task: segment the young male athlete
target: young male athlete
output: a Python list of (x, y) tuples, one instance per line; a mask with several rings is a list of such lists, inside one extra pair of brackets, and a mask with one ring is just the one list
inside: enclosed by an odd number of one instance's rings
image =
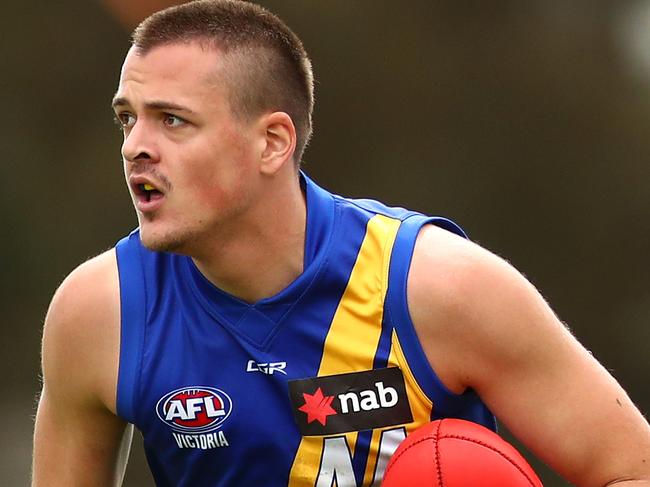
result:
[(465, 239), (456, 224), (370, 201), (344, 199), (319, 187), (298, 169), (310, 133), (313, 100), (311, 64), (299, 40), (280, 20), (256, 5), (234, 0), (200, 0), (157, 13), (140, 25), (124, 63), (113, 107), (124, 132), (123, 155), (126, 179), (140, 226), (113, 249), (81, 265), (60, 285), (47, 315), (43, 344), (44, 383), (36, 421), (33, 486), (117, 486), (122, 480), (133, 424), (143, 433), (149, 465), (159, 486), (379, 486), (388, 457), (407, 433), (434, 418), (459, 416), (494, 428), (493, 413), (540, 458), (577, 486), (650, 486), (650, 428), (621, 387), (567, 331), (533, 287), (507, 263)]

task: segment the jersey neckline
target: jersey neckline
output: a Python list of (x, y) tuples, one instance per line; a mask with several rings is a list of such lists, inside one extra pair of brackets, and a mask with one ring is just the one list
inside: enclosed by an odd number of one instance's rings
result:
[(190, 257), (183, 256), (181, 270), (192, 291), (205, 310), (219, 322), (260, 347), (264, 346), (269, 341), (278, 325), (297, 303), (317, 277), (327, 260), (333, 232), (335, 228), (335, 201), (333, 195), (318, 186), (304, 172), (300, 171), (300, 183), (306, 197), (306, 234), (305, 238), (303, 272), (285, 288), (276, 294), (253, 303), (249, 303), (217, 287), (202, 274)]

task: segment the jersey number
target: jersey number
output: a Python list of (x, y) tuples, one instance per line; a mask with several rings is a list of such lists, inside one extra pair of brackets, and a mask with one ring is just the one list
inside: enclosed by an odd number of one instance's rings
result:
[[(345, 436), (325, 438), (319, 471), (315, 487), (361, 487), (357, 484), (354, 472), (350, 448)], [(376, 464), (372, 478), (367, 487), (379, 487), (388, 461), (400, 443), (405, 439), (406, 435), (404, 427), (395, 429), (382, 431), (378, 450)]]

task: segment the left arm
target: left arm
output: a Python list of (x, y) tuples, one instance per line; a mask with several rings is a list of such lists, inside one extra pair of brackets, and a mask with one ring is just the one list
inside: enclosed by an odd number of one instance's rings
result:
[(501, 421), (537, 456), (566, 479), (578, 486), (650, 486), (650, 426), (615, 379), (578, 342), (558, 319), (534, 287), (505, 261), (472, 243), (435, 227), (425, 227), (418, 238), (408, 285), (409, 309), (426, 354), (440, 378), (452, 391), (461, 392), (468, 387), (473, 388)]

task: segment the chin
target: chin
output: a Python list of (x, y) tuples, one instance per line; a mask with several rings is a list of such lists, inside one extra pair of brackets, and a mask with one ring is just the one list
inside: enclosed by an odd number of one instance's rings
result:
[(140, 227), (140, 238), (143, 246), (148, 249), (157, 252), (165, 252), (183, 254), (188, 241), (191, 241), (191, 236), (180, 233), (175, 233), (159, 234), (156, 232), (149, 231)]

